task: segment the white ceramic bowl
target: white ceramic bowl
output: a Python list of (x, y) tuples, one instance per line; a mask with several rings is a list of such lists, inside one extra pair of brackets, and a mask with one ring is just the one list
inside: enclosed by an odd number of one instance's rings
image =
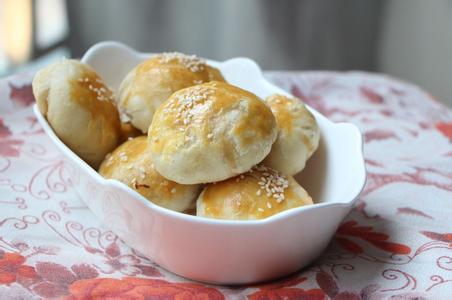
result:
[[(362, 150), (362, 140), (360, 132), (354, 125), (346, 123), (332, 123), (315, 110), (309, 108), (316, 118), (321, 130), (321, 144), (315, 155), (308, 162), (304, 171), (295, 177), (312, 196), (316, 204), (309, 206), (292, 209), (262, 220), (248, 221), (214, 220), (179, 213), (155, 205), (127, 186), (117, 181), (104, 179), (68, 148), (55, 134), (35, 105), (34, 110), (43, 129), (76, 169), (72, 179), (75, 190), (99, 219), (125, 242), (161, 266), (181, 276), (200, 281), (223, 284), (243, 284), (273, 279), (296, 271), (313, 261), (326, 247), (341, 221), (349, 211), (364, 185), (366, 176)], [(117, 42), (102, 42), (89, 49), (81, 60), (93, 67), (111, 87), (116, 88), (129, 70), (151, 55), (137, 52)], [(263, 98), (274, 93), (288, 94), (268, 82), (255, 62), (246, 58), (236, 58), (222, 62), (208, 61), (212, 65), (218, 67), (228, 82), (250, 91)]]

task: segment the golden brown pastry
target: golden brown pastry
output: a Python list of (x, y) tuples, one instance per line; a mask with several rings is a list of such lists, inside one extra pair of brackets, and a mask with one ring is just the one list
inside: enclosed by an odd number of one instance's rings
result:
[(252, 93), (226, 83), (214, 81), (180, 90), (176, 92), (165, 102), (160, 106), (156, 112), (148, 133), (150, 148), (156, 168), (160, 174), (174, 181), (184, 184), (190, 184), (214, 182), (226, 179), (250, 170), (252, 166), (262, 161), (269, 152), (277, 134), (275, 118), (265, 103)]
[(193, 207), (195, 199), (199, 195), (200, 185), (183, 185), (170, 181), (163, 177), (153, 168), (153, 164), (150, 153), (147, 149), (148, 145), (146, 136), (139, 136), (124, 143), (116, 149), (104, 160), (99, 169), (99, 173), (106, 178), (115, 179), (124, 183), (141, 194), (150, 201), (160, 206), (176, 211), (183, 212)]
[(122, 143), (132, 138), (137, 137), (143, 135), (143, 133), (139, 130), (129, 123), (121, 123), (121, 130), (120, 143)]
[(276, 170), (260, 165), (248, 172), (233, 178), (220, 182), (207, 185), (197, 200), (197, 216), (219, 219), (244, 220), (250, 220), (266, 218), (283, 211), (296, 207), (313, 204), (312, 199), (302, 187), (290, 176), (284, 176)]
[(161, 103), (168, 99), (172, 93), (183, 88), (214, 80), (221, 81), (225, 81), (219, 70), (207, 65), (204, 60), (194, 56), (190, 56), (174, 52), (176, 53), (163, 53), (155, 56), (143, 62), (133, 69), (125, 78), (119, 88), (118, 95), (118, 108), (121, 114), (121, 118), (123, 122), (130, 122), (144, 133), (147, 133), (150, 124), (154, 113)]
[(276, 94), (268, 97), (265, 100), (270, 107), (276, 119), (278, 130), (278, 136), (276, 141), (273, 145), (270, 154), (264, 159), (264, 164), (285, 174), (293, 175), (303, 170), (307, 161), (318, 147), (320, 136), (320, 131), (314, 116), (309, 112), (303, 103), (299, 99), (286, 97), (286, 96)]
[(59, 138), (79, 156), (94, 168), (97, 168), (107, 153), (111, 151), (117, 146), (120, 134), (120, 123), (118, 113), (114, 103), (112, 93), (92, 68), (75, 60), (63, 60), (47, 67), (37, 73), (33, 81), (33, 92), (39, 108)]

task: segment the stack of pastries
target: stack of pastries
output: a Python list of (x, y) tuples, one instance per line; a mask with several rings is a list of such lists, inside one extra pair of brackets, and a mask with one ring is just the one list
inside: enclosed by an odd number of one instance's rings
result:
[(154, 56), (138, 65), (126, 75), (115, 94), (92, 68), (76, 60), (64, 60), (49, 66), (37, 73), (33, 81), (33, 90), (39, 109), (61, 140), (77, 154), (104, 177), (121, 181), (155, 204), (175, 211), (195, 214), (200, 217), (243, 220), (262, 219), (291, 208), (313, 204), (313, 200), (292, 176), (301, 171), (319, 145), (320, 132), (314, 117), (299, 99), (276, 94), (263, 99), (250, 92), (227, 83), (219, 70), (207, 64), (203, 59), (178, 53), (163, 53)]

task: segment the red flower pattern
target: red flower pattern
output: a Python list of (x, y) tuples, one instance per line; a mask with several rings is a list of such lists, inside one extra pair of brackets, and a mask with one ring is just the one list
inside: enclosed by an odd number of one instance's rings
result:
[(362, 86), (360, 89), (361, 95), (370, 102), (374, 104), (380, 104), (384, 103), (384, 98), (376, 92), (371, 88), (366, 86)]
[(23, 140), (15, 139), (9, 137), (13, 134), (12, 133), (9, 127), (5, 125), (3, 120), (4, 119), (0, 118), (0, 156), (11, 157), (15, 157), (19, 156), (20, 152), (20, 147), (23, 143)]
[(422, 234), (429, 238), (433, 240), (449, 243), (452, 243), (452, 233), (439, 233), (428, 231), (421, 231)]
[(123, 299), (178, 299), (182, 300), (187, 299), (194, 299), (211, 300), (224, 299), (223, 294), (216, 289), (199, 284), (191, 283), (173, 283), (162, 280), (154, 279), (147, 279), (127, 277), (121, 279), (101, 278), (76, 281), (69, 288), (70, 295), (65, 298), (70, 300), (81, 299), (106, 298)]
[(399, 207), (401, 208), (397, 208), (397, 213), (400, 214), (410, 215), (424, 217), (429, 219), (433, 219), (433, 217), (419, 210), (409, 207)]
[(30, 266), (24, 264), (26, 260), (25, 257), (17, 253), (0, 252), (0, 284), (10, 284), (18, 280), (23, 279), (36, 280), (38, 277), (36, 272), (34, 268)]
[(28, 106), (35, 102), (34, 96), (32, 90), (32, 85), (30, 84), (25, 84), (21, 86), (17, 86), (13, 83), (9, 83), (10, 89), (10, 99), (21, 106)]
[(365, 143), (369, 143), (375, 140), (377, 141), (391, 139), (395, 139), (400, 141), (400, 139), (396, 136), (394, 132), (389, 130), (383, 130), (377, 129), (375, 130), (367, 131), (364, 136)]
[(253, 300), (265, 300), (269, 299), (273, 300), (286, 299), (310, 299), (308, 300), (326, 299), (326, 294), (320, 289), (308, 289), (308, 290), (296, 287), (307, 279), (306, 277), (299, 277), (295, 276), (295, 277), (288, 278), (277, 282), (258, 286), (260, 290), (253, 293), (248, 296), (248, 299)]
[(7, 127), (4, 123), (4, 122), (0, 117), (0, 139), (3, 138), (7, 137), (11, 135), (11, 131), (10, 131), (9, 127)]
[(282, 288), (284, 289), (264, 290), (258, 291), (248, 296), (248, 299), (253, 300), (278, 300), (289, 299), (310, 300), (322, 300), (327, 298), (324, 292), (320, 289), (309, 289), (307, 290), (299, 288)]
[(436, 128), (446, 137), (450, 140), (452, 140), (452, 122), (447, 123), (445, 122), (440, 122), (436, 124)]
[(73, 265), (70, 270), (64, 266), (56, 263), (42, 262), (38, 262), (36, 265), (36, 271), (40, 276), (42, 280), (31, 288), (35, 293), (43, 297), (50, 298), (61, 297), (68, 294), (68, 287), (77, 280), (82, 280), (96, 278), (99, 274), (94, 268), (87, 264), (83, 264)]
[(140, 274), (148, 276), (156, 277), (162, 275), (155, 267), (148, 265), (140, 264), (141, 260), (135, 255), (125, 254), (121, 254), (121, 250), (116, 242), (114, 242), (107, 247), (104, 252), (98, 249), (93, 248), (85, 247), (85, 250), (91, 253), (98, 254), (104, 258), (103, 263), (95, 266), (100, 269), (105, 273), (110, 274), (115, 272), (119, 272), (127, 276), (134, 276)]
[(23, 140), (11, 139), (0, 139), (0, 156), (11, 157), (18, 157), (20, 154), (20, 147), (23, 143)]
[(388, 252), (396, 254), (409, 254), (411, 251), (410, 247), (406, 246), (407, 245), (387, 241), (390, 237), (386, 234), (382, 233), (373, 231), (373, 228), (370, 226), (359, 226), (356, 221), (347, 221), (342, 224), (338, 229), (336, 235), (337, 235), (336, 239), (339, 245), (346, 250), (356, 254), (360, 254), (364, 252), (364, 248), (349, 238), (357, 238), (361, 240), (365, 241), (382, 250)]

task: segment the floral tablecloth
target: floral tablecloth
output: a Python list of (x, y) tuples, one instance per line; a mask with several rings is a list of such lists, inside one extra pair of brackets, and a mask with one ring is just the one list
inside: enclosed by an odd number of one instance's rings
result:
[(417, 298), (452, 299), (452, 112), (418, 87), (386, 76), (363, 73), (304, 72), (300, 73), (272, 72), (265, 75), (272, 81), (297, 96), (332, 120), (353, 122), (361, 129), (365, 140), (364, 149), (368, 172), (368, 183), (357, 204), (339, 228), (327, 251), (311, 266), (289, 277), (274, 282), (240, 287), (213, 286), (189, 281), (166, 271), (127, 246), (97, 220), (71, 188), (69, 176), (72, 167), (45, 136), (31, 110), (34, 101), (31, 91), (31, 75), (16, 75), (0, 81), (0, 299), (60, 298), (83, 299), (95, 297), (189, 299), (249, 298), (254, 299), (394, 299)]

